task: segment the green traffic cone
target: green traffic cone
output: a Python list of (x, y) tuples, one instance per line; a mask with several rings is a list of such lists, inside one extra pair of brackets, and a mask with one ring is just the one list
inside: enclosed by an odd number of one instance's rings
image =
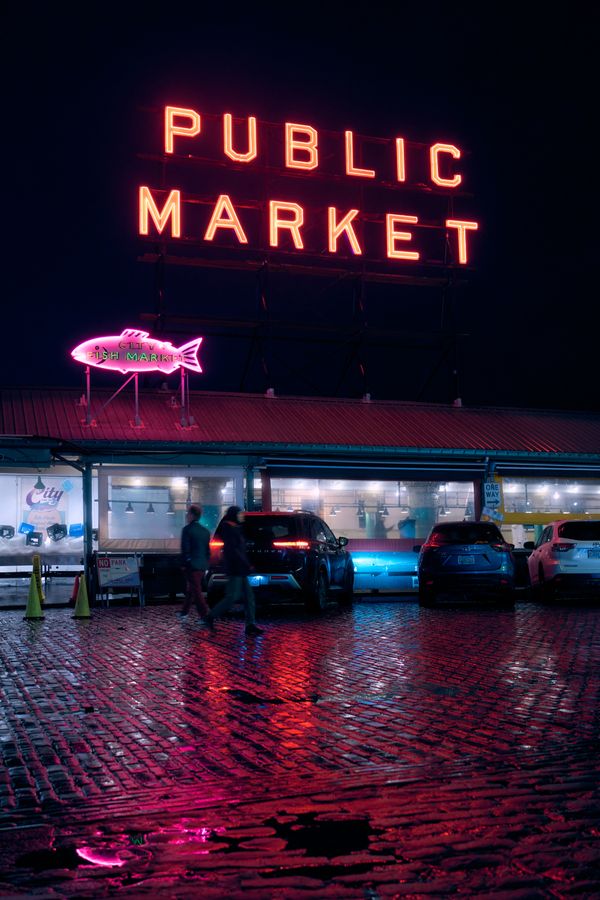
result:
[(30, 581), (28, 601), (24, 618), (26, 620), (44, 620), (44, 615), (41, 607), (41, 603), (36, 578), (34, 574), (32, 573)]
[(91, 616), (87, 592), (86, 581), (84, 574), (79, 578), (79, 585), (73, 618), (89, 618)]

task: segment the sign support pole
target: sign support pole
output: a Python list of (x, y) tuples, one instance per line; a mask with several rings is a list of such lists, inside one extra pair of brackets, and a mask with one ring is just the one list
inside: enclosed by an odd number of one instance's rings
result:
[(139, 413), (139, 382), (137, 371), (134, 376), (135, 407), (135, 416), (134, 420), (137, 427), (141, 426), (142, 422)]
[(84, 522), (84, 574), (88, 591), (88, 595), (93, 601), (94, 593), (92, 580), (93, 560), (93, 544), (92, 525), (93, 507), (92, 484), (92, 463), (85, 462), (83, 472), (83, 500)]

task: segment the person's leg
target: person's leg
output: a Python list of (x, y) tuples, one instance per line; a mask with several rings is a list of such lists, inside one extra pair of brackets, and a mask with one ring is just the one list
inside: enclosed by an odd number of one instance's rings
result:
[(209, 614), (209, 609), (202, 588), (202, 580), (204, 572), (200, 570), (192, 570), (190, 574), (190, 583), (191, 591), (190, 604), (192, 599), (200, 616), (204, 618)]
[(181, 616), (187, 616), (190, 610), (192, 601), (193, 591), (191, 574), (192, 574), (190, 569), (186, 569), (185, 574), (186, 584), (185, 588), (184, 601), (180, 613)]
[(255, 598), (254, 593), (247, 577), (243, 578), (243, 597), (245, 608), (245, 622), (246, 626), (251, 626), (255, 624)]
[(238, 601), (243, 585), (241, 576), (229, 576), (224, 597), (219, 602), (209, 614), (208, 617), (210, 620), (214, 620), (230, 609)]

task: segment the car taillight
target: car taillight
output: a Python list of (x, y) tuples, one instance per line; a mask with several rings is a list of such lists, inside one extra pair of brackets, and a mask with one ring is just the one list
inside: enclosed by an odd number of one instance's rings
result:
[(501, 543), (495, 543), (490, 545), (494, 550), (499, 551), (504, 551), (508, 548), (505, 544)]
[(571, 550), (575, 547), (575, 544), (566, 542), (553, 542), (552, 545), (552, 552), (567, 552)]
[(299, 540), (295, 541), (273, 541), (273, 547), (278, 548), (287, 548), (304, 549), (308, 549), (309, 545), (308, 541)]
[(211, 550), (215, 550), (223, 548), (224, 544), (224, 542), (220, 540), (210, 540), (209, 545)]

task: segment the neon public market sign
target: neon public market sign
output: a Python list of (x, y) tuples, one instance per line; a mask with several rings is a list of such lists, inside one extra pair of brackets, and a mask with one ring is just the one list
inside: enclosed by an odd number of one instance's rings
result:
[[(260, 122), (253, 116), (237, 120), (228, 112), (221, 117), (178, 106), (166, 106), (161, 112), (162, 119), (160, 152), (146, 159), (172, 163), (175, 171), (170, 185), (159, 187), (146, 183), (138, 187), (138, 235), (145, 237), (160, 235), (172, 244), (197, 244), (230, 249), (245, 248), (318, 255), (322, 262), (341, 256), (365, 261), (379, 260), (389, 266), (441, 264), (468, 265), (472, 255), (471, 243), (480, 223), (473, 218), (453, 214), (454, 202), (465, 202), (463, 151), (453, 143), (438, 141), (428, 145), (397, 136), (386, 138), (361, 137), (349, 129), (342, 133), (319, 131), (312, 125), (288, 121), (281, 125)], [(230, 176), (237, 178), (234, 189), (213, 188), (213, 184)], [(194, 183), (194, 192), (172, 184), (187, 177)], [(240, 171), (255, 177), (240, 185)], [(318, 197), (307, 201), (302, 194), (308, 190)], [(219, 174), (206, 178), (206, 167), (211, 167)], [(446, 205), (441, 216), (433, 201)], [(415, 195), (421, 195), (420, 210), (415, 208)], [(328, 183), (326, 190), (321, 189), (324, 178)], [(276, 197), (265, 195), (271, 188)], [(325, 194), (331, 190), (333, 202)]]

